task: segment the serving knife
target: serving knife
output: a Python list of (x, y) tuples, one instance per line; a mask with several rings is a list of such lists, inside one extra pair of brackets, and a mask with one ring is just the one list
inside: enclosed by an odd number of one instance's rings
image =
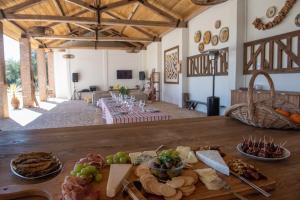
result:
[(131, 199), (134, 200), (147, 200), (143, 195), (136, 187), (134, 184), (135, 183), (130, 182), (126, 179), (125, 178), (122, 182), (123, 188), (123, 194), (128, 194)]
[(271, 195), (271, 194), (267, 192), (258, 186), (251, 182), (245, 178), (239, 175), (232, 171), (230, 171), (230, 175), (231, 174), (239, 179), (250, 186), (251, 187), (266, 197), (270, 197)]

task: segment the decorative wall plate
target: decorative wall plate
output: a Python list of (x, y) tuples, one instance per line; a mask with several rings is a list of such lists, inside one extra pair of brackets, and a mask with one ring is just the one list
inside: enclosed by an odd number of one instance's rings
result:
[(227, 27), (223, 27), (225, 28), (222, 28), (220, 32), (219, 37), (220, 42), (222, 42), (223, 43), (228, 41), (229, 37), (229, 28)]
[(194, 36), (194, 41), (197, 43), (201, 41), (202, 34), (201, 31), (197, 31)]
[(211, 40), (211, 32), (210, 31), (206, 31), (204, 34), (204, 36), (203, 40), (204, 44), (209, 44)]
[(296, 16), (295, 21), (296, 26), (300, 27), (300, 13)]
[(269, 7), (267, 10), (266, 15), (268, 18), (271, 18), (275, 16), (277, 12), (277, 7), (275, 6), (271, 6), (273, 7)]
[(213, 37), (212, 35), (212, 40), (211, 41), (213, 46), (217, 46), (219, 41), (219, 39), (218, 35), (214, 35)]
[(199, 52), (203, 52), (205, 48), (205, 44), (202, 42), (200, 44), (199, 42), (198, 48)]
[(215, 28), (218, 29), (221, 27), (221, 20), (217, 20), (215, 23)]

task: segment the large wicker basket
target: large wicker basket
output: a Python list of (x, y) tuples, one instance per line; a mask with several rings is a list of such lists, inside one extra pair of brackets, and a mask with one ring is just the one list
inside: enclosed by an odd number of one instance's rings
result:
[[(300, 113), (299, 108), (283, 99), (277, 98), (276, 95), (274, 85), (272, 80), (269, 74), (263, 71), (255, 71), (250, 81), (248, 90), (247, 99), (248, 103), (244, 103), (238, 104), (232, 106), (226, 110), (225, 115), (226, 116), (237, 119), (238, 120), (249, 125), (262, 128), (287, 129), (300, 129), (300, 125), (293, 122), (286, 117), (280, 114), (275, 111), (276, 108), (280, 108), (285, 110), (291, 113)], [(264, 75), (267, 79), (270, 86), (270, 90), (271, 96), (269, 99), (261, 101), (254, 102), (253, 91), (254, 93), (254, 82), (258, 75)]]

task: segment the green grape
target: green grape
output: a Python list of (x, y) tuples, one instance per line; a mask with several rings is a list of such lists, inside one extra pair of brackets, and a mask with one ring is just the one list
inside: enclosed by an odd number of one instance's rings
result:
[(102, 174), (97, 174), (95, 177), (95, 181), (98, 182), (100, 182), (102, 179)]
[(80, 177), (82, 174), (79, 172), (77, 172), (76, 175), (78, 177)]
[(90, 174), (90, 172), (86, 166), (85, 168), (83, 168), (80, 172), (81, 175), (85, 175), (86, 176)]
[(126, 164), (128, 161), (127, 157), (120, 157), (119, 159), (119, 163), (122, 164)]
[(73, 170), (72, 170), (70, 174), (73, 176), (76, 176), (77, 172)]
[(113, 158), (106, 158), (106, 163), (109, 165), (113, 164)]
[(88, 174), (94, 174), (98, 172), (96, 167), (94, 166), (88, 166), (85, 168), (88, 172)]
[(109, 155), (105, 157), (107, 158), (105, 159), (113, 159), (114, 155)]
[(75, 173), (76, 172), (80, 172), (81, 170), (84, 166), (81, 164), (76, 164), (74, 168)]
[(129, 155), (125, 152), (119, 152), (115, 154), (115, 155), (119, 157), (123, 157)]
[(87, 179), (88, 177), (85, 175), (80, 175), (79, 177), (83, 179)]
[(113, 160), (113, 164), (117, 164), (120, 163), (120, 157), (116, 155), (114, 155)]

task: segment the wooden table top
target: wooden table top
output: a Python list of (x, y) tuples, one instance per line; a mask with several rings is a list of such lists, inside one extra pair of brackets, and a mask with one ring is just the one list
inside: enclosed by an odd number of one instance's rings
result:
[[(222, 145), (222, 150), (229, 155), (234, 155), (242, 158), (236, 151), (236, 146), (241, 140), (243, 135), (246, 137), (250, 135), (257, 137), (269, 136), (274, 138), (277, 143), (287, 141), (286, 147), (291, 151), (292, 155), (289, 159), (284, 161), (271, 163), (244, 159), (254, 164), (269, 177), (277, 181), (276, 190), (271, 192), (273, 196), (269, 199), (300, 199), (300, 131), (289, 131), (269, 130), (256, 128), (241, 124), (240, 122), (222, 117), (211, 117), (209, 118), (195, 118), (146, 123), (121, 125), (111, 125), (67, 128), (35, 130), (0, 132), (0, 186), (22, 184), (31, 184), (37, 182), (30, 182), (21, 180), (12, 174), (9, 167), (10, 160), (20, 153), (35, 151), (41, 151), (52, 152), (58, 156), (64, 164), (64, 168), (60, 174), (54, 178), (43, 183), (48, 191), (54, 195), (56, 200), (59, 196), (61, 191), (60, 187), (64, 178), (71, 170), (76, 160), (77, 160), (89, 153), (99, 153), (105, 156), (120, 151), (126, 151), (130, 152), (142, 150), (151, 150), (163, 144), (169, 147), (175, 147), (179, 145), (195, 146), (206, 145)], [(261, 196), (252, 196), (248, 199), (266, 199)]]

